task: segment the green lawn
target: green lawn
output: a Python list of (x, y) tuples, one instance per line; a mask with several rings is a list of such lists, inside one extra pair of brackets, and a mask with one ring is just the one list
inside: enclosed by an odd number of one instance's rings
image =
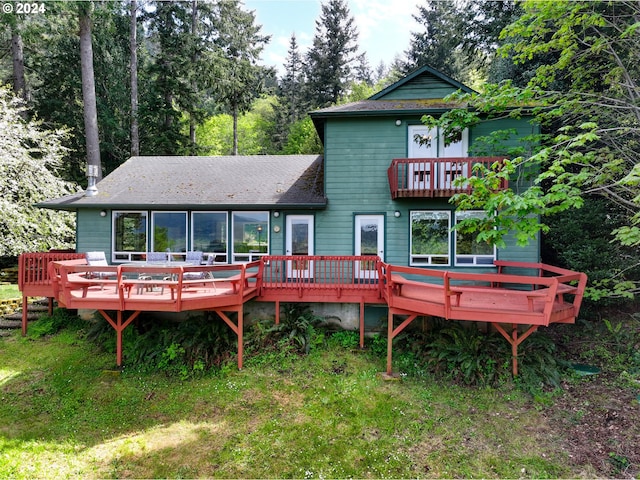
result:
[(228, 478), (408, 478), (429, 477), (542, 478), (575, 477), (578, 472), (570, 471), (562, 440), (528, 396), (508, 386), (497, 389), (464, 388), (436, 382), (428, 378), (385, 381), (380, 375), (385, 363), (372, 355), (335, 345), (322, 348), (305, 357), (273, 363), (257, 357), (242, 372), (232, 368), (226, 372), (183, 381), (162, 373), (112, 372), (113, 355), (102, 353), (71, 330), (50, 336), (21, 338), (19, 333), (0, 339), (0, 452), (0, 478), (162, 478), (205, 477)]
[(0, 284), (0, 300), (8, 299), (21, 298), (21, 295), (17, 285), (13, 284)]

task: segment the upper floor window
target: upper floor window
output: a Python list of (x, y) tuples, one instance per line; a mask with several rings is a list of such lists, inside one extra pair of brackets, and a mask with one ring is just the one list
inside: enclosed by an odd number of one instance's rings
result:
[(444, 135), (439, 127), (431, 128), (424, 125), (410, 125), (408, 128), (408, 158), (443, 158), (468, 157), (468, 129), (461, 131), (457, 136), (457, 140), (445, 145)]
[(450, 264), (450, 245), (451, 211), (411, 211), (410, 240), (411, 246), (410, 265), (419, 266), (426, 266), (435, 265), (442, 266)]
[[(492, 265), (496, 257), (496, 251), (495, 246), (484, 243), (480, 243), (476, 241), (476, 235), (472, 234), (465, 234), (456, 230), (455, 237), (455, 262), (456, 266), (483, 266)], [(478, 211), (464, 211), (460, 212), (456, 212), (456, 224), (466, 218), (482, 218), (485, 216), (484, 212)]]

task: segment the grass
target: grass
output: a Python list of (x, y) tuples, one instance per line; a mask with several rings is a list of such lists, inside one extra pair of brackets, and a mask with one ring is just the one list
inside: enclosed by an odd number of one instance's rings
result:
[(0, 300), (12, 299), (21, 298), (21, 293), (20, 293), (16, 284), (0, 284)]
[(184, 380), (164, 374), (125, 370), (114, 374), (112, 354), (104, 354), (75, 331), (66, 329), (54, 335), (21, 338), (18, 333), (0, 340), (0, 477), (13, 479), (55, 477), (110, 478), (208, 477), (219, 478), (382, 478), (419, 477), (551, 478), (576, 476), (568, 469), (561, 442), (527, 395), (510, 387), (476, 389), (439, 383), (428, 378), (384, 381), (378, 373), (384, 370), (383, 360), (333, 341), (294, 361), (269, 363), (255, 356), (242, 371), (231, 369)]

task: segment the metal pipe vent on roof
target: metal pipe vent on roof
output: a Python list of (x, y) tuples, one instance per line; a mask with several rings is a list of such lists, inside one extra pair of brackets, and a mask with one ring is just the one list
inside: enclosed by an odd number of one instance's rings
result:
[(98, 191), (96, 185), (96, 180), (98, 176), (98, 166), (94, 165), (87, 165), (87, 175), (88, 183), (87, 188), (85, 191), (85, 196), (91, 197), (97, 195)]

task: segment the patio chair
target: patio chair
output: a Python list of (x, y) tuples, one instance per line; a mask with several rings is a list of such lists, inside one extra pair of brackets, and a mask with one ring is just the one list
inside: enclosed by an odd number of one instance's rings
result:
[[(105, 252), (101, 251), (92, 251), (90, 252), (86, 252), (85, 257), (88, 265), (93, 266), (109, 266), (106, 257)], [(87, 278), (94, 279), (113, 279), (117, 278), (117, 273), (105, 271), (105, 272), (96, 271), (87, 272)], [(101, 285), (101, 289), (103, 289), (105, 285)]]
[[(188, 272), (184, 273), (183, 278), (185, 280), (197, 280), (214, 279), (213, 273), (210, 271), (206, 272)], [(197, 265), (201, 265), (201, 260), (203, 256), (203, 252), (187, 252), (187, 262), (192, 262)], [(204, 265), (209, 266), (214, 265), (215, 255), (209, 255), (206, 263)], [(214, 292), (217, 290), (214, 282), (213, 287)], [(191, 260), (195, 258), (197, 260)]]
[(149, 263), (154, 263), (167, 262), (168, 258), (166, 257), (168, 256), (166, 252), (147, 252), (146, 255), (146, 262)]
[(203, 252), (201, 251), (188, 251), (185, 258), (186, 263), (190, 263), (196, 265), (200, 265), (202, 262), (203, 256)]

